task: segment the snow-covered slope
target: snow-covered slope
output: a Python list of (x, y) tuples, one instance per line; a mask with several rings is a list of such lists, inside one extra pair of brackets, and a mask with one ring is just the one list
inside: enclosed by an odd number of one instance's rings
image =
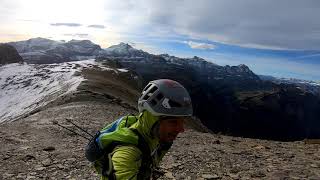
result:
[(64, 43), (57, 41), (55, 41), (43, 38), (34, 38), (24, 41), (13, 42), (9, 43), (15, 47), (19, 53), (36, 52), (43, 52), (47, 50), (56, 48), (57, 47), (62, 45)]
[(147, 58), (151, 56), (153, 56), (152, 55), (148, 53), (141, 50), (136, 49), (129, 45), (130, 44), (123, 43), (119, 43), (121, 44), (111, 46), (108, 48), (104, 49), (99, 52), (99, 56), (104, 56), (119, 57), (123, 57), (140, 58)]
[(24, 60), (24, 61), (28, 63), (43, 64), (58, 63), (79, 60), (90, 59), (95, 57), (102, 50), (100, 46), (95, 44), (88, 40), (72, 40), (67, 42), (55, 41), (49, 39), (41, 38), (34, 38), (24, 41), (13, 42), (7, 43), (15, 47)]
[(308, 80), (304, 80), (292, 78), (281, 78), (270, 76), (263, 75), (259, 75), (260, 79), (267, 81), (270, 81), (277, 84), (287, 84), (296, 86), (298, 88), (311, 93), (315, 95), (316, 95), (320, 96), (320, 82), (312, 81)]
[[(97, 66), (104, 70), (114, 70), (109, 68), (101, 66), (102, 65), (92, 60), (80, 61), (63, 63), (40, 65), (20, 64), (16, 63), (3, 66), (0, 67), (0, 123), (6, 121), (14, 120), (42, 107), (62, 96), (75, 91), (79, 85), (84, 79), (79, 72), (85, 68), (92, 68), (93, 66)], [(120, 69), (120, 72), (125, 70)]]

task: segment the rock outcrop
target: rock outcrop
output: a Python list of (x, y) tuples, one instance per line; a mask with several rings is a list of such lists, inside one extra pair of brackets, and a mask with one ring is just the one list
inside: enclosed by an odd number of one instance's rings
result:
[(1, 65), (5, 64), (14, 63), (19, 63), (23, 62), (23, 60), (22, 58), (14, 47), (8, 44), (0, 44), (0, 63)]

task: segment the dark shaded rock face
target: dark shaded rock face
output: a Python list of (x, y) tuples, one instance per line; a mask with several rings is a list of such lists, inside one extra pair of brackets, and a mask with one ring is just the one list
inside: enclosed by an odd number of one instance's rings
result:
[(23, 62), (23, 61), (22, 57), (18, 54), (17, 50), (12, 46), (7, 44), (0, 44), (0, 64), (3, 65), (3, 64), (16, 63)]
[(229, 130), (238, 135), (249, 136), (255, 136), (259, 134), (264, 138), (287, 140), (294, 140), (306, 138), (320, 138), (320, 98), (310, 93), (301, 90), (293, 86), (286, 85), (282, 85), (273, 91), (265, 92), (257, 92), (249, 94), (240, 93), (237, 104), (238, 108), (235, 114), (239, 120), (232, 123)]

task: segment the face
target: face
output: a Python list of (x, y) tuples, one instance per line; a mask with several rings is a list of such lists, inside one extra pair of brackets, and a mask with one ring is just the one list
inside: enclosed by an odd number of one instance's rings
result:
[(179, 117), (180, 118), (174, 117), (169, 117), (171, 118), (161, 119), (160, 121), (159, 132), (160, 138), (160, 142), (171, 142), (175, 140), (178, 134), (184, 131), (184, 119)]

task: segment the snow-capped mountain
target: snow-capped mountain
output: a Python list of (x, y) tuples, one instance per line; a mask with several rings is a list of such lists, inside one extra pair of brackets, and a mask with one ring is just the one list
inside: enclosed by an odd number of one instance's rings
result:
[(88, 59), (93, 58), (98, 55), (101, 50), (100, 46), (95, 44), (88, 40), (73, 40), (66, 42), (55, 41), (43, 38), (35, 38), (24, 41), (13, 42), (7, 43), (15, 47), (24, 60), (25, 62), (35, 64), (46, 64), (64, 62), (71, 61)]
[[(144, 51), (136, 49), (128, 44), (124, 43), (117, 44), (105, 49), (102, 49), (97, 45), (87, 40), (72, 40), (68, 42), (62, 42), (54, 41), (42, 38), (36, 38), (25, 41), (10, 43), (16, 47), (21, 55), (27, 63), (37, 63), (41, 64), (73, 61), (77, 60), (95, 58), (100, 60), (107, 59), (115, 59), (126, 66), (139, 66), (144, 67), (146, 64), (160, 66), (177, 66), (182, 68), (187, 67), (194, 68), (204, 79), (211, 79), (220, 80), (225, 79), (230, 82), (236, 80), (243, 79), (241, 80), (259, 81), (259, 79), (246, 65), (232, 66), (220, 66), (199, 57), (195, 56), (191, 58), (181, 58), (168, 55), (169, 54), (154, 55)], [(142, 71), (147, 71), (147, 69)]]
[(318, 82), (306, 80), (297, 79), (293, 78), (279, 78), (271, 76), (259, 75), (259, 76), (262, 80), (269, 81), (270, 81), (277, 84), (287, 84), (296, 86), (298, 88), (316, 95), (319, 95), (320, 97), (320, 83)]
[(102, 56), (122, 57), (137, 57), (135, 58), (144, 57), (149, 57), (150, 55), (150, 54), (141, 50), (138, 50), (134, 48), (128, 44), (124, 43), (119, 43), (121, 44), (110, 46), (110, 47), (105, 49), (101, 51), (99, 55)]
[(56, 41), (48, 39), (37, 37), (39, 38), (33, 38), (25, 41), (11, 42), (7, 44), (13, 45), (16, 48), (19, 53), (37, 52), (44, 52), (48, 50), (53, 49), (64, 43), (62, 42)]
[(320, 86), (320, 83), (318, 82), (307, 80), (298, 79), (294, 78), (279, 78), (271, 76), (259, 75), (259, 77), (263, 80), (270, 80), (278, 83), (295, 84), (308, 84), (314, 86)]

